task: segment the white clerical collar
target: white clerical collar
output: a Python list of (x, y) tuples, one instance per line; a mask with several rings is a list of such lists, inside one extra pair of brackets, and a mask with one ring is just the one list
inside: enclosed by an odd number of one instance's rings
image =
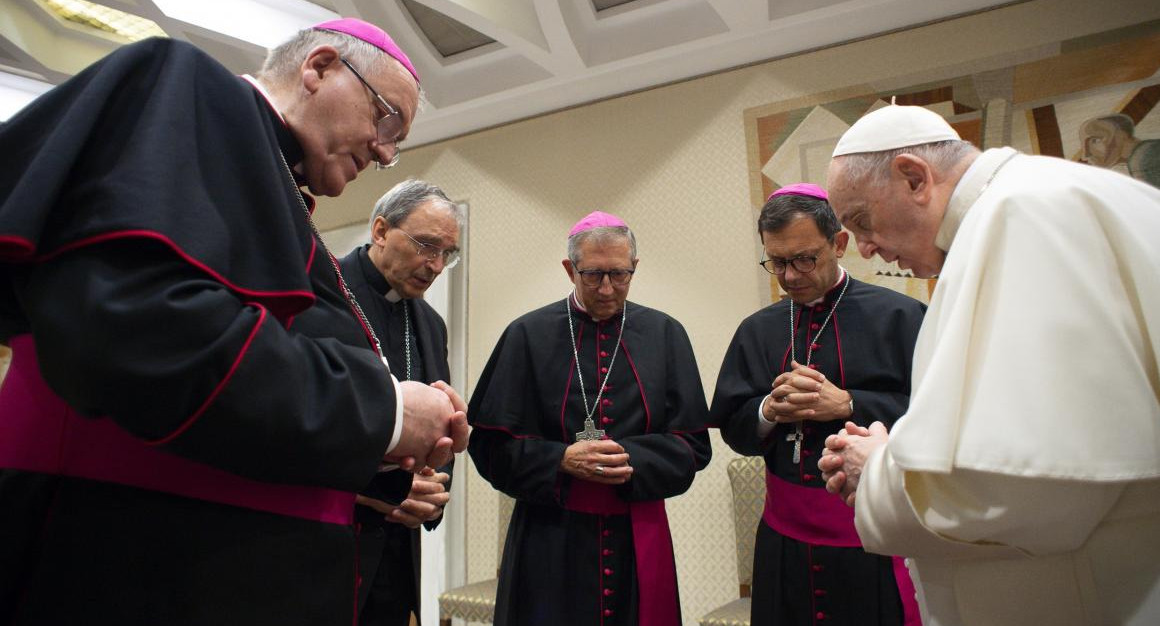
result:
[(393, 304), (397, 303), (403, 298), (397, 291), (392, 288), (385, 295), (384, 293), (384, 298), (389, 302)]
[(276, 106), (270, 94), (266, 89), (256, 78), (249, 74), (244, 74), (240, 77), (247, 81), (264, 97), (270, 107), (279, 117), (281, 121), (285, 124), (286, 122), (285, 118)]
[(841, 284), (846, 275), (846, 271), (843, 267), (839, 265), (839, 273), (836, 281), (832, 287), (825, 293), (821, 296), (813, 301), (807, 303), (802, 306), (814, 306), (823, 302), (827, 294)]
[(935, 245), (943, 251), (947, 252), (968, 210), (976, 201), (992, 180), (999, 169), (1019, 152), (1013, 148), (1006, 147), (986, 150), (974, 160), (957, 183), (949, 201), (935, 240)]
[(587, 313), (587, 309), (583, 305), (578, 297), (578, 295), (575, 290), (568, 296), (572, 299), (572, 303), (575, 308), (582, 312)]

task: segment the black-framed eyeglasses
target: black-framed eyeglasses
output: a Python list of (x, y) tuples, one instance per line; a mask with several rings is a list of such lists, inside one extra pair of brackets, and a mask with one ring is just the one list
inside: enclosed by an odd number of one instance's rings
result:
[(628, 284), (631, 280), (635, 270), (618, 269), (610, 270), (602, 270), (590, 269), (588, 270), (577, 270), (583, 284), (589, 287), (596, 287), (602, 284), (605, 276), (607, 276), (611, 284), (617, 286), (623, 286)]
[(786, 270), (787, 266), (792, 265), (795, 270), (800, 273), (807, 273), (813, 271), (816, 266), (817, 256), (803, 255), (788, 259), (772, 258), (760, 261), (759, 264), (769, 273), (775, 275), (782, 275)]
[(455, 266), (460, 260), (460, 250), (457, 248), (440, 248), (431, 244), (419, 241), (403, 230), (397, 229), (414, 243), (417, 249), (417, 254), (429, 261), (433, 261), (441, 257), (444, 265), (443, 269), (449, 269)]
[(381, 169), (392, 167), (399, 161), (401, 151), (396, 140), (402, 131), (403, 123), (402, 115), (385, 99), (369, 83), (353, 66), (346, 58), (339, 57), (341, 61), (372, 94), (376, 106), (384, 110), (385, 114), (376, 121), (376, 142), (383, 146), (389, 146), (394, 151), (389, 163), (376, 160), (377, 167)]

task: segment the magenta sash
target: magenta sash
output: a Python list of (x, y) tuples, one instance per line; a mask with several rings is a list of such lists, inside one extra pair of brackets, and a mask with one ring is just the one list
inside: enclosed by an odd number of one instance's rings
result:
[(629, 514), (632, 526), (639, 599), (638, 622), (640, 626), (679, 626), (681, 621), (678, 609), (676, 571), (670, 532), (663, 500), (627, 503), (618, 496), (612, 486), (573, 478), (569, 490), (566, 509), (583, 513), (605, 515)]
[(12, 361), (0, 392), (0, 467), (114, 483), (191, 498), (332, 524), (352, 524), (355, 494), (326, 488), (275, 484), (248, 479), (197, 462), (172, 455), (129, 434), (108, 418), (89, 418), (79, 415), (51, 390), (42, 378), (36, 358), (34, 342), (30, 335), (19, 335), (11, 339)]
[[(822, 489), (806, 487), (788, 482), (773, 475), (767, 468), (766, 475), (766, 485), (767, 489), (763, 519), (768, 526), (784, 536), (810, 544), (838, 547), (858, 548), (862, 546), (854, 522), (854, 509), (846, 505), (841, 498)], [(916, 598), (916, 591), (901, 557), (892, 557), (894, 572), (904, 613), (904, 626), (920, 626), (921, 621)]]

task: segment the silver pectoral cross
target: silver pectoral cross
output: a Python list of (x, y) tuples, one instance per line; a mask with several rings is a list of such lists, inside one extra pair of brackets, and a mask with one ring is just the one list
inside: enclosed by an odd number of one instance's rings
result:
[(576, 438), (576, 441), (594, 441), (603, 439), (605, 435), (605, 431), (601, 429), (596, 429), (593, 419), (589, 417), (585, 419), (584, 426), (584, 430), (575, 434)]
[(794, 432), (786, 436), (786, 442), (793, 441), (794, 443), (794, 447), (792, 460), (795, 464), (800, 463), (801, 455), (801, 448), (804, 437), (801, 422), (797, 422), (795, 426), (795, 432)]

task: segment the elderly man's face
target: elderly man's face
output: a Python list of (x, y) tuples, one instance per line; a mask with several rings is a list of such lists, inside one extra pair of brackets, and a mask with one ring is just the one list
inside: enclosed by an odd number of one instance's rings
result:
[(900, 268), (909, 270), (917, 277), (931, 277), (938, 274), (945, 259), (945, 253), (934, 245), (946, 204), (937, 207), (917, 202), (908, 181), (892, 170), (889, 179), (879, 184), (870, 184), (866, 180), (853, 182), (845, 175), (842, 158), (838, 157), (830, 164), (827, 185), (830, 203), (843, 226), (854, 235), (859, 253), (867, 260), (876, 254), (889, 263), (897, 261)]
[(418, 206), (397, 225), (392, 227), (383, 217), (378, 217), (372, 225), (372, 245), (371, 258), (377, 268), (395, 291), (404, 298), (420, 298), (445, 268), (441, 254), (432, 259), (420, 253), (420, 244), (427, 244), (425, 251), (458, 249), (459, 236), (458, 224), (453, 214), (433, 201), (428, 201)]
[(1093, 120), (1084, 124), (1081, 130), (1081, 137), (1083, 141), (1083, 158), (1087, 163), (1105, 168), (1110, 167), (1124, 160), (1125, 133), (1111, 122), (1104, 120)]
[(836, 282), (839, 274), (838, 259), (844, 254), (849, 235), (844, 232), (837, 233), (833, 241), (828, 241), (819, 229), (813, 218), (803, 215), (794, 219), (777, 231), (772, 232), (762, 231), (761, 236), (766, 258), (786, 261), (799, 257), (815, 257), (815, 267), (809, 272), (798, 271), (791, 262), (786, 264), (784, 273), (776, 276), (778, 282), (792, 300), (800, 304), (805, 304), (821, 298)]
[(607, 319), (621, 310), (627, 298), (631, 283), (622, 285), (613, 284), (610, 276), (604, 275), (597, 286), (588, 286), (582, 279), (580, 271), (595, 270), (601, 271), (624, 270), (635, 270), (638, 260), (632, 257), (630, 245), (627, 237), (618, 237), (611, 240), (601, 242), (591, 239), (581, 242), (577, 248), (579, 262), (574, 266), (567, 258), (563, 263), (569, 277), (575, 286), (578, 299), (593, 319), (600, 320)]
[[(288, 122), (302, 146), (304, 153), (301, 170), (311, 192), (319, 195), (338, 196), (349, 182), (353, 180), (376, 159), (389, 161), (396, 146), (378, 144), (377, 122), (384, 114), (373, 95), (351, 69), (342, 63), (336, 50), (328, 46), (320, 46), (311, 52), (304, 66), (302, 84), (306, 94), (296, 110), (286, 112)], [(361, 75), (404, 119), (395, 145), (406, 137), (418, 106), (418, 89), (416, 81), (401, 64), (389, 59), (380, 71), (372, 73), (371, 68), (357, 68)]]

